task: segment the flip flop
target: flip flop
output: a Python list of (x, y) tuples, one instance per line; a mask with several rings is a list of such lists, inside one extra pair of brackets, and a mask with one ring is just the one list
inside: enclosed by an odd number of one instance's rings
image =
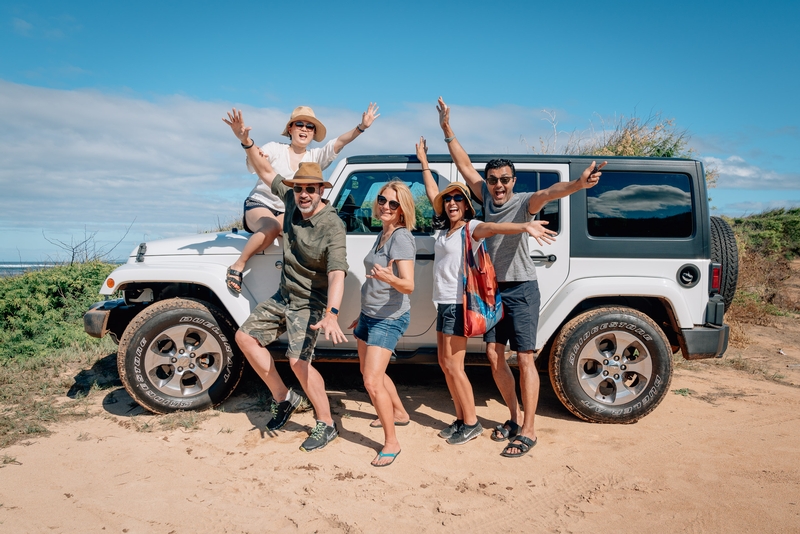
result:
[(499, 442), (504, 441), (517, 436), (520, 428), (518, 424), (512, 420), (508, 420), (501, 425), (497, 425), (493, 431), (490, 437), (493, 441)]
[(226, 284), (228, 288), (232, 291), (236, 293), (241, 293), (242, 282), (243, 272), (235, 270), (231, 268), (228, 268), (226, 278)]
[[(501, 456), (512, 458), (520, 457), (526, 454), (538, 442), (538, 438), (534, 440), (522, 435), (518, 435), (510, 440), (509, 444), (505, 447), (501, 453)], [(518, 449), (518, 452), (514, 453), (509, 452), (512, 449)]]
[[(372, 428), (382, 428), (382, 425), (379, 419), (376, 419), (371, 422), (369, 426)], [(395, 421), (394, 424), (396, 426), (406, 426), (410, 423), (410, 419), (407, 421), (401, 422)]]
[(371, 462), (372, 467), (386, 467), (392, 464), (401, 451), (394, 453), (389, 453), (379, 452), (377, 458), (373, 462), (378, 459), (383, 458), (391, 458), (392, 460), (385, 464), (376, 464)]

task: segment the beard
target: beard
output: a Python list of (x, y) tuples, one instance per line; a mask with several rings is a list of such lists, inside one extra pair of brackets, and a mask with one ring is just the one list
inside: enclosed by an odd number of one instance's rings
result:
[(321, 196), (316, 196), (312, 201), (309, 207), (305, 208), (301, 207), (298, 202), (297, 207), (302, 214), (307, 215), (313, 213), (317, 208), (321, 201)]

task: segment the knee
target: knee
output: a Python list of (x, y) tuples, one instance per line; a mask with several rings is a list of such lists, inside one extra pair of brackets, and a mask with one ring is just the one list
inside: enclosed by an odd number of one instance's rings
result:
[(260, 348), (260, 345), (256, 339), (251, 336), (240, 329), (235, 332), (235, 340), (237, 344), (242, 350), (245, 354), (254, 348), (254, 345), (258, 345)]
[(372, 398), (384, 387), (383, 377), (373, 373), (369, 373), (364, 376), (364, 384), (365, 388)]

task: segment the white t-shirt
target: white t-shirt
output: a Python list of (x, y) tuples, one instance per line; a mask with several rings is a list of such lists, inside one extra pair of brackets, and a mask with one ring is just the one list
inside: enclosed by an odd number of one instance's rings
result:
[[(289, 155), (290, 145), (285, 143), (269, 142), (261, 147), (261, 151), (268, 156), (270, 162), (276, 173), (285, 179), (292, 179), (296, 171), (291, 169)], [(334, 138), (323, 146), (306, 150), (300, 162), (317, 162), (324, 171), (338, 156), (334, 149), (334, 144), (338, 138)], [(285, 208), (283, 201), (272, 193), (271, 189), (259, 178), (256, 184), (247, 197), (256, 200), (277, 211), (284, 212)], [(255, 170), (246, 158), (246, 164), (249, 171), (254, 174)]]
[[(433, 301), (435, 305), (442, 304), (461, 304), (463, 297), (464, 256), (463, 239), (463, 227), (447, 237), (448, 229), (440, 230), (435, 234), (434, 253), (434, 274)], [(473, 252), (479, 247), (483, 240), (475, 240), (473, 236), (475, 228), (483, 222), (475, 219), (468, 221)]]

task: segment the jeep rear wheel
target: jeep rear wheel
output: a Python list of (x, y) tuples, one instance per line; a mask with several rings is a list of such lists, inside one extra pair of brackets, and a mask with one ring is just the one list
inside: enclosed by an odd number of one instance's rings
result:
[(729, 224), (720, 217), (712, 216), (710, 220), (711, 226), (711, 261), (721, 265), (720, 293), (723, 297), (725, 311), (727, 311), (734, 297), (738, 280), (738, 250), (735, 235)]
[(608, 423), (632, 423), (651, 412), (663, 399), (670, 385), (672, 374), (672, 356), (669, 343), (662, 330), (646, 315), (631, 308), (619, 307), (602, 307), (583, 313), (567, 323), (556, 338), (549, 365), (551, 381), (558, 398), (571, 413), (589, 422)]
[(173, 298), (150, 305), (135, 317), (127, 327), (120, 341), (117, 361), (121, 381), (130, 395), (143, 407), (156, 413), (168, 413), (180, 410), (202, 410), (219, 404), (230, 395), (241, 377), (244, 361), (235, 344), (234, 337), (235, 329), (227, 317), (214, 306), (194, 299)]

